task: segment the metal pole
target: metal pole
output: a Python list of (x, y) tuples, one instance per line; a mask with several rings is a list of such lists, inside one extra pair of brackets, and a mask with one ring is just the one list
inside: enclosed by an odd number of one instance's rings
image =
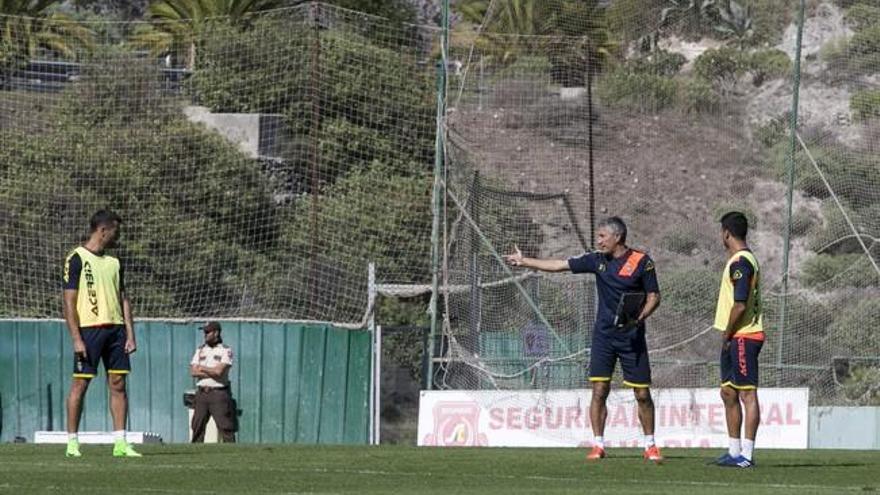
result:
[(443, 172), (445, 160), (445, 111), (446, 103), (445, 99), (447, 68), (449, 19), (449, 0), (444, 0), (442, 16), (441, 59), (438, 65), (435, 155), (433, 194), (432, 201), (433, 218), (432, 227), (432, 294), (430, 306), (431, 329), (430, 333), (427, 390), (433, 389), (433, 364), (434, 346), (436, 337), (440, 304), (439, 284), (441, 247), (440, 242), (441, 207), (444, 191), (442, 187)]
[[(469, 259), (470, 263), (469, 276), (471, 284), (470, 291), (469, 334), (468, 342), (469, 350), (475, 354), (480, 354), (479, 337), (479, 331), (481, 314), (481, 287), (480, 265), (478, 258), (480, 247), (480, 241), (477, 235), (472, 234), (469, 245)], [(480, 224), (480, 212), (481, 184), (480, 175), (477, 170), (474, 176), (468, 209), (471, 217), (478, 227)]]
[(310, 72), (311, 95), (311, 119), (309, 132), (310, 146), (310, 170), (309, 185), (310, 207), (309, 261), (308, 294), (311, 308), (320, 307), (321, 282), (324, 278), (319, 274), (320, 268), (317, 261), (321, 234), (319, 214), (320, 203), (319, 184), (320, 141), (321, 123), (321, 99), (319, 94), (321, 82), (321, 42), (319, 5), (313, 5), (311, 11), (314, 34)]
[(375, 279), (375, 263), (368, 263), (368, 306), (369, 314), (367, 322), (368, 330), (370, 334), (370, 375), (369, 414), (370, 418), (369, 439), (369, 445), (376, 445), (377, 434), (375, 425), (379, 421), (376, 413), (378, 398), (376, 394), (376, 370), (378, 365), (377, 361), (376, 350), (377, 334), (375, 320), (375, 304), (377, 293), (377, 289)]
[(779, 326), (779, 340), (776, 359), (777, 381), (777, 386), (782, 386), (782, 367), (788, 293), (790, 244), (794, 180), (795, 174), (795, 152), (797, 145), (797, 129), (799, 102), (799, 93), (801, 69), (801, 56), (805, 11), (805, 0), (801, 0), (798, 16), (798, 28), (796, 42), (796, 54), (794, 63), (792, 108), (789, 121), (790, 143), (788, 158), (787, 190), (786, 195), (786, 217), (784, 237), (782, 284), (782, 298), (780, 307)]
[(480, 58), (479, 69), (478, 95), (478, 112), (483, 110), (484, 89), (485, 91), (484, 80), (484, 58), (481, 54)]
[(593, 137), (594, 133), (593, 124), (593, 100), (592, 89), (593, 81), (592, 72), (593, 72), (591, 51), (592, 47), (588, 45), (587, 89), (588, 109), (588, 157), (589, 179), (589, 192), (590, 238), (589, 243), (590, 249), (594, 249), (595, 235), (595, 227), (596, 223), (595, 216), (595, 196), (594, 151)]
[(376, 326), (376, 337), (375, 358), (376, 364), (374, 374), (374, 391), (375, 395), (374, 406), (374, 445), (380, 445), (381, 441), (381, 374), (382, 352), (382, 331), (381, 326)]

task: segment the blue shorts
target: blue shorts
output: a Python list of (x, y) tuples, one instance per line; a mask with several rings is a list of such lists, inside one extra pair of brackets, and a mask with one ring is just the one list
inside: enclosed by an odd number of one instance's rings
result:
[(722, 348), (720, 359), (721, 386), (728, 386), (740, 390), (752, 390), (757, 388), (759, 383), (759, 377), (758, 358), (764, 341), (738, 337), (733, 337), (727, 349)]
[(74, 355), (74, 368), (73, 377), (78, 378), (93, 378), (97, 375), (99, 359), (103, 361), (105, 369), (108, 374), (128, 374), (131, 370), (129, 356), (125, 351), (126, 333), (124, 325), (95, 328), (81, 328), (80, 333), (86, 349), (86, 356)]
[(617, 361), (620, 360), (624, 378), (624, 385), (636, 388), (648, 388), (652, 380), (644, 327), (623, 331), (611, 330), (603, 333), (598, 330), (594, 332), (592, 343), (590, 366), (590, 382), (610, 381)]

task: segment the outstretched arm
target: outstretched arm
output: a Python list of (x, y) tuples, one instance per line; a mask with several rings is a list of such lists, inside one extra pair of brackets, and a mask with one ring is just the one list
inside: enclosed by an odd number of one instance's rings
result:
[(514, 253), (505, 256), (506, 262), (512, 266), (529, 268), (547, 272), (561, 272), (570, 270), (569, 264), (567, 260), (548, 259), (529, 258), (524, 256), (517, 246), (514, 246)]

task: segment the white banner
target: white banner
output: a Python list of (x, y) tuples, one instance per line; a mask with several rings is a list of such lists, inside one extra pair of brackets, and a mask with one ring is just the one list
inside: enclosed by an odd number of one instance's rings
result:
[[(583, 447), (591, 445), (593, 437), (590, 425), (589, 410), (591, 392), (587, 390), (542, 391), (527, 390), (523, 391), (423, 391), (420, 398), (418, 432), (418, 446), (569, 447)], [(652, 389), (655, 406), (655, 435), (660, 447), (726, 447), (728, 438), (724, 408), (717, 388), (705, 389)], [(804, 449), (808, 444), (808, 388), (763, 388), (759, 390), (761, 421), (756, 443), (761, 448), (781, 448)], [(609, 398), (605, 434), (606, 445), (613, 447), (639, 447), (642, 432), (637, 413), (637, 405), (631, 390), (612, 390)]]

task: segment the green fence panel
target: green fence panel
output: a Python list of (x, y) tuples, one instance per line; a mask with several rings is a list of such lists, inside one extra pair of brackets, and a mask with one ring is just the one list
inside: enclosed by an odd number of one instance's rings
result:
[[(230, 377), (238, 412), (238, 441), (249, 443), (282, 443), (286, 442), (363, 444), (367, 442), (369, 421), (370, 339), (367, 332), (338, 329), (324, 325), (308, 325), (280, 322), (222, 321), (224, 342), (232, 347), (235, 355)], [(70, 340), (63, 322), (56, 320), (0, 320), (0, 442), (12, 441), (18, 436), (32, 442), (34, 432), (40, 430), (64, 431), (66, 423), (65, 403), (73, 367)], [(128, 377), (129, 409), (128, 430), (158, 433), (165, 442), (187, 442), (189, 438), (189, 412), (183, 403), (184, 392), (195, 388), (189, 373), (189, 363), (203, 336), (197, 324), (172, 321), (140, 321), (135, 324), (138, 349), (131, 357), (132, 372)], [(102, 366), (99, 376), (91, 383), (84, 402), (80, 431), (111, 431), (112, 423), (108, 408), (109, 399), (105, 373)]]
[(369, 410), (369, 403), (371, 379), (370, 370), (371, 341), (370, 334), (365, 332), (349, 332), (349, 353), (347, 362), (349, 363), (347, 385), (344, 434), (344, 443), (367, 443), (369, 436), (369, 422), (354, 420), (360, 417), (361, 411)]
[(325, 352), (327, 335), (326, 328), (321, 331), (306, 332), (304, 336), (302, 371), (299, 376), (301, 392), (297, 425), (297, 443), (318, 443), (321, 408), (321, 401), (317, 399), (323, 396), (323, 384)]

